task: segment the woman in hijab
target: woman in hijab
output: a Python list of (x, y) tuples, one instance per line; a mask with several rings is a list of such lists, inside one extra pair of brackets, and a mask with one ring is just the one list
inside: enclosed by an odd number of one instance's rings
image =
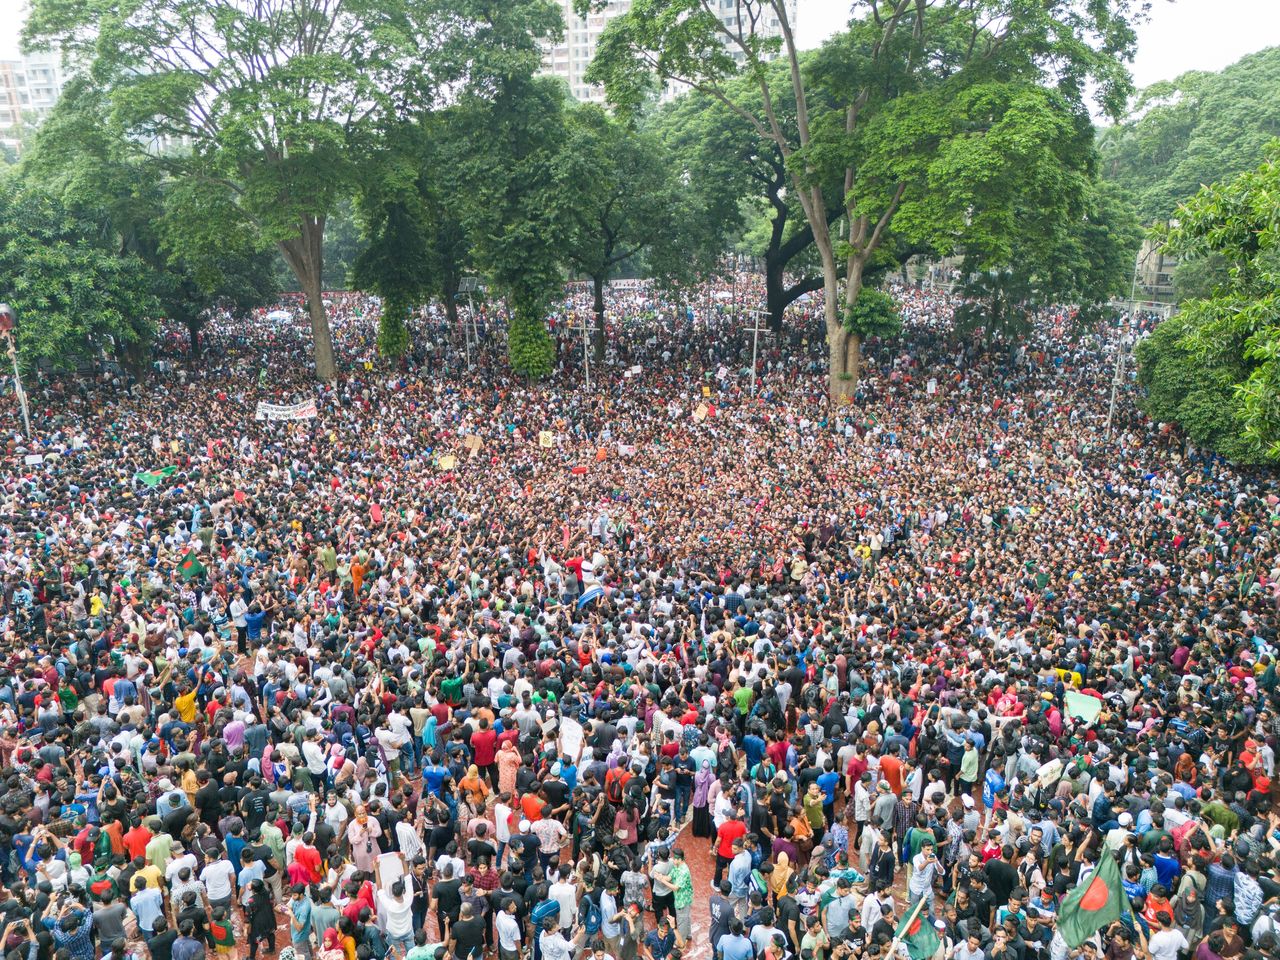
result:
[(483, 811), (489, 788), (480, 775), (478, 765), (471, 764), (468, 768), (465, 776), (460, 780), (458, 785), (473, 808), (478, 811)]
[(515, 791), (517, 773), (521, 765), (521, 759), (520, 754), (512, 741), (508, 740), (503, 742), (498, 752), (496, 760), (498, 771), (498, 793), (507, 793), (515, 796)]
[(267, 956), (273, 956), (276, 951), (276, 923), (274, 905), (270, 889), (262, 879), (256, 878), (250, 883), (250, 897), (247, 911), (249, 950), (249, 960), (257, 960), (259, 944), (266, 944)]
[(695, 775), (692, 802), (692, 836), (710, 838), (714, 836), (710, 812), (710, 801), (709, 794), (712, 784), (718, 782), (708, 760), (703, 760), (701, 767)]
[(324, 933), (321, 947), (316, 953), (315, 960), (345, 960), (346, 956), (340, 941), (340, 935), (335, 928), (329, 927)]

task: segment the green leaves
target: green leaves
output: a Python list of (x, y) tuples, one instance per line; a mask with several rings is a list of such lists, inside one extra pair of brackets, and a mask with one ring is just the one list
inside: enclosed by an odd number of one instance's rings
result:
[(132, 254), (119, 255), (105, 240), (95, 224), (80, 218), (48, 194), (10, 183), (0, 185), (0, 289), (4, 289), (18, 319), (18, 351), (24, 363), (42, 362), (64, 369), (101, 352), (125, 361), (138, 357), (153, 336), (160, 309), (151, 289), (147, 264)]
[(1267, 141), (1280, 133), (1280, 47), (1273, 47), (1244, 58), (1216, 74), (1193, 71), (1143, 90), (1126, 120), (1101, 132), (1099, 145), (1103, 175), (1117, 184), (1133, 198), (1144, 224), (1168, 220), (1182, 200), (1196, 192), (1202, 184), (1221, 182), (1260, 163)]
[[(1148, 390), (1148, 410), (1180, 423), (1194, 439), (1238, 460), (1280, 462), (1280, 218), (1280, 141), (1271, 143), (1261, 166), (1228, 182), (1204, 188), (1177, 209), (1177, 226), (1163, 233), (1167, 251), (1181, 258), (1214, 258), (1226, 264), (1226, 276), (1213, 285), (1208, 297), (1186, 301), (1178, 317), (1162, 325), (1139, 352), (1141, 382)], [(1215, 401), (1220, 407), (1211, 420), (1207, 414)]]
[(891, 296), (877, 288), (864, 288), (852, 306), (846, 308), (844, 316), (844, 325), (846, 329), (864, 339), (874, 336), (879, 337), (896, 336), (902, 329), (902, 318), (896, 304)]

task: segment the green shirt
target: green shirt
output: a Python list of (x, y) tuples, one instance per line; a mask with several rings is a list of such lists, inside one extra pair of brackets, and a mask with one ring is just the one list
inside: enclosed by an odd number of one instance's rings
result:
[(747, 715), (750, 710), (753, 698), (753, 692), (750, 687), (740, 686), (733, 694), (733, 698), (741, 715)]
[(283, 872), (286, 866), (285, 857), (285, 847), (283, 833), (275, 824), (268, 821), (263, 824), (260, 829), (260, 840), (271, 849), (279, 869)]
[(681, 909), (691, 906), (693, 899), (693, 888), (690, 870), (684, 862), (677, 862), (672, 867), (667, 879), (676, 886), (673, 892), (673, 903), (676, 909)]

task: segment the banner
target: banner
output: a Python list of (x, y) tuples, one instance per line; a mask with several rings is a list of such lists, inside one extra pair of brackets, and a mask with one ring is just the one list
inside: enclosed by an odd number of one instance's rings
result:
[(271, 404), (261, 401), (256, 405), (255, 420), (292, 421), (315, 418), (317, 414), (315, 399), (300, 403), (288, 405)]
[(632, 444), (626, 444), (619, 442), (617, 446), (618, 453), (622, 456), (632, 457), (636, 452), (636, 446)]
[(1096, 720), (1102, 709), (1103, 705), (1102, 701), (1092, 696), (1071, 690), (1065, 692), (1064, 701), (1067, 715), (1077, 718), (1087, 724)]

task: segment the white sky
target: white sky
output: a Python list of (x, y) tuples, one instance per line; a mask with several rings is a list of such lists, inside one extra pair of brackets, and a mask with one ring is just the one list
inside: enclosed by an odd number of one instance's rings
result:
[[(1138, 51), (1131, 67), (1137, 86), (1142, 87), (1157, 81), (1171, 79), (1190, 69), (1217, 71), (1250, 53), (1280, 42), (1280, 0), (1153, 0), (1150, 20), (1138, 27)], [(805, 48), (817, 45), (848, 22), (851, 0), (798, 0), (797, 35), (799, 44)]]
[[(1188, 69), (1217, 70), (1264, 46), (1280, 43), (1280, 0), (1153, 0), (1151, 20), (1139, 28), (1138, 52), (1132, 70), (1139, 86), (1174, 77)], [(798, 0), (797, 33), (802, 47), (813, 47), (847, 23), (852, 0)], [(0, 58), (16, 56), (26, 0), (0, 0)]]

